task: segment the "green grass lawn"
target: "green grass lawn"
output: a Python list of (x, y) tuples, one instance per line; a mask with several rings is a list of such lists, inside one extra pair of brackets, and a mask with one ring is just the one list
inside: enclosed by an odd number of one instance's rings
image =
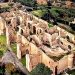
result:
[(0, 35), (0, 58), (3, 54), (5, 50), (6, 52), (6, 36), (4, 35)]
[(21, 62), (23, 65), (24, 66), (26, 66), (26, 58), (24, 57), (22, 57)]
[(50, 23), (48, 23), (49, 28), (52, 27), (54, 26)]
[(12, 43), (11, 46), (12, 49), (15, 54), (17, 54), (17, 44), (16, 43)]
[(45, 9), (43, 10), (36, 10), (32, 11), (32, 14), (36, 16), (41, 17), (45, 14), (46, 10)]

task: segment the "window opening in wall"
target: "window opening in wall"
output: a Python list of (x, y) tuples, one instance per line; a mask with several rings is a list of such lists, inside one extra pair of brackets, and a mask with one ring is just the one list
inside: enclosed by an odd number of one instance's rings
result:
[(31, 25), (32, 24), (28, 23), (28, 27), (30, 30)]
[(23, 35), (23, 30), (21, 28), (21, 35)]
[(36, 34), (36, 28), (37, 27), (33, 26), (33, 33)]
[(63, 42), (60, 43), (63, 45)]
[(30, 38), (30, 43), (32, 40), (32, 38)]
[(17, 27), (14, 29), (17, 31), (19, 31), (19, 28)]
[(11, 22), (12, 21), (7, 21), (7, 24), (10, 24)]
[(47, 32), (47, 30), (44, 31)]
[(55, 70), (55, 75), (57, 75), (57, 72), (58, 70), (56, 65)]
[(27, 48), (26, 50), (26, 54), (29, 54), (29, 50)]
[(68, 47), (71, 51), (71, 46), (69, 45), (68, 46)]
[(42, 30), (40, 28), (40, 33), (42, 33)]
[(17, 26), (20, 25), (20, 21), (17, 17)]
[(69, 40), (70, 40), (69, 36), (67, 34), (66, 38)]
[(30, 16), (30, 20), (32, 21), (33, 20), (33, 16)]

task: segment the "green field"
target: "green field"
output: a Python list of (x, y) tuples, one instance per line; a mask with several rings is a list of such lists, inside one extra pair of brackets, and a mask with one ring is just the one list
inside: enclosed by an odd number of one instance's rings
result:
[(6, 36), (4, 35), (0, 35), (0, 58), (6, 50)]
[(22, 57), (21, 62), (23, 65), (24, 66), (26, 66), (26, 61), (25, 57)]
[(12, 49), (15, 54), (17, 54), (17, 44), (16, 43), (12, 43), (11, 46)]

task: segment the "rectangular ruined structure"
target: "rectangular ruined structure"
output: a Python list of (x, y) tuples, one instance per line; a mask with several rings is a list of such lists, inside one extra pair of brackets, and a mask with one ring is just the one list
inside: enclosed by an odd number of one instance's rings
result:
[[(12, 11), (8, 13), (1, 14), (1, 16), (5, 18), (6, 22), (5, 27), (6, 25), (5, 29), (6, 27), (7, 45), (8, 43), (9, 47), (12, 42), (16, 42), (17, 44), (17, 55), (18, 59), (22, 59), (21, 58), (24, 54), (26, 58), (26, 68), (30, 71), (39, 63), (43, 63), (47, 66), (53, 71), (53, 75), (55, 75), (56, 69), (57, 67), (57, 73), (59, 73), (63, 71), (68, 68), (73, 68), (73, 62), (75, 61), (73, 57), (74, 57), (75, 41), (75, 36), (72, 34), (61, 28), (57, 26), (54, 26), (50, 28), (49, 29), (48, 24), (47, 22), (40, 19), (34, 16), (30, 13), (26, 12), (21, 11), (23, 10), (20, 10), (16, 11)], [(9, 15), (4, 16), (2, 15), (7, 14)], [(62, 65), (63, 63), (63, 67)]]

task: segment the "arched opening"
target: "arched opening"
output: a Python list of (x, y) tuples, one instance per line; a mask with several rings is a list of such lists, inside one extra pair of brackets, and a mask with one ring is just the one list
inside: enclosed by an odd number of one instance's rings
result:
[(32, 40), (32, 38), (30, 38), (30, 43)]
[(11, 24), (11, 23), (10, 19), (8, 22), (7, 20), (7, 24)]
[(63, 42), (60, 43), (63, 45)]
[(15, 31), (19, 31), (19, 27), (17, 27), (16, 26)]
[(23, 30), (21, 28), (21, 35), (23, 35)]
[(28, 27), (30, 30), (31, 25), (32, 24), (28, 23)]
[(42, 30), (40, 28), (40, 33), (42, 33)]
[(17, 18), (17, 26), (21, 25), (20, 24), (20, 21), (18, 17)]
[(33, 34), (36, 34), (36, 28), (37, 27), (33, 26)]
[(71, 51), (71, 46), (69, 45), (68, 46), (68, 47)]
[(67, 40), (71, 40), (70, 39), (68, 35), (66, 36)]
[(32, 21), (33, 20), (33, 16), (30, 16), (30, 20)]
[(55, 68), (55, 75), (57, 75), (57, 65)]
[(27, 48), (26, 50), (26, 54), (29, 54), (29, 50)]

